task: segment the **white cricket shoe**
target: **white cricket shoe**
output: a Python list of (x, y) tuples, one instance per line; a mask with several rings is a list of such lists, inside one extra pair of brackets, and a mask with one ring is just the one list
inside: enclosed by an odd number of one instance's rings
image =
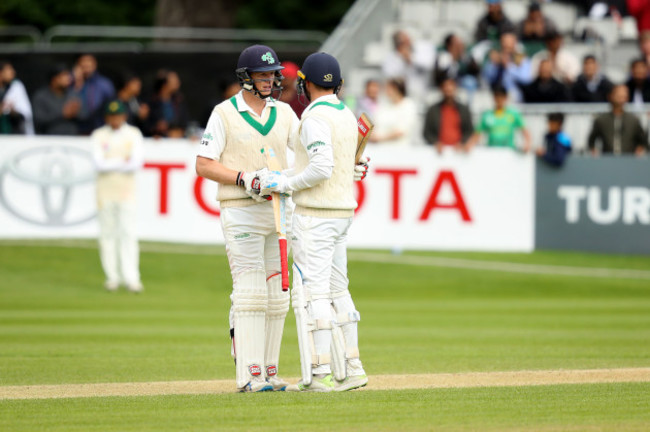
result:
[(334, 391), (347, 391), (363, 387), (367, 385), (368, 381), (368, 377), (364, 374), (365, 375), (348, 376), (342, 381), (336, 381)]
[(136, 293), (142, 293), (144, 289), (143, 284), (139, 282), (137, 283), (127, 284), (127, 289), (129, 292)]
[(286, 391), (316, 392), (329, 392), (334, 391), (335, 385), (333, 379), (332, 374), (329, 374), (321, 378), (318, 378), (315, 376), (312, 377), (312, 381), (310, 385), (305, 385), (301, 379), (296, 385), (294, 385), (287, 387)]
[(285, 391), (289, 385), (289, 383), (285, 381), (281, 378), (276, 375), (269, 377), (265, 380), (273, 387), (273, 391)]
[(111, 281), (105, 281), (104, 286), (105, 289), (110, 292), (114, 292), (118, 290), (119, 286), (119, 282)]
[(260, 377), (255, 377), (248, 383), (242, 388), (238, 389), (240, 393), (241, 392), (258, 392), (273, 391), (273, 386), (267, 382), (267, 381)]

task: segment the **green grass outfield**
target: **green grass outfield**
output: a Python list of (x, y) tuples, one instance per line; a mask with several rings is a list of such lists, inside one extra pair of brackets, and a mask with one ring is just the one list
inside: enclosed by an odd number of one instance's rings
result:
[[(414, 253), (394, 257), (388, 253), (350, 253), (351, 292), (362, 317), (360, 325), (360, 351), (369, 375), (380, 374), (575, 369), (650, 367), (650, 293), (650, 258), (567, 253), (538, 252), (531, 254)], [(192, 248), (150, 244), (143, 245), (141, 266), (146, 292), (142, 295), (104, 292), (97, 251), (84, 242), (67, 245), (0, 242), (0, 386), (56, 384), (232, 379), (234, 375), (227, 326), (231, 275), (221, 248)], [(24, 400), (0, 400), (0, 431), (71, 430), (123, 431), (130, 430), (274, 430), (279, 429), (344, 430), (650, 430), (650, 383), (644, 383), (598, 384), (351, 392), (347, 394), (236, 394)], [(409, 258), (416, 257), (435, 260), (446, 256), (462, 262), (501, 262), (593, 268), (595, 275), (563, 276), (559, 275), (444, 267), (444, 261), (432, 261), (432, 265), (408, 265)], [(295, 325), (290, 311), (285, 329), (281, 375), (296, 377), (299, 373)], [(594, 277), (601, 268), (637, 270), (637, 274)], [(381, 263), (357, 260), (369, 254), (385, 260)]]

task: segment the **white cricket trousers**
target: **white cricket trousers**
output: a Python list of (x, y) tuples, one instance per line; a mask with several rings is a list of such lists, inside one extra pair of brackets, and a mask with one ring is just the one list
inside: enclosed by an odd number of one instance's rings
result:
[(129, 286), (140, 285), (139, 258), (139, 247), (136, 232), (136, 222), (135, 203), (131, 201), (105, 201), (98, 210), (98, 218), (100, 230), (99, 242), (101, 263), (108, 283), (123, 283)]
[[(292, 246), (294, 263), (299, 270), (309, 305), (308, 311), (312, 319), (334, 321), (334, 312), (340, 313), (355, 312), (355, 307), (348, 290), (349, 280), (347, 276), (347, 254), (346, 247), (348, 231), (354, 218), (322, 218), (294, 214), (292, 228)], [(316, 354), (320, 355), (330, 353), (332, 330), (315, 330), (313, 334)], [(355, 323), (344, 331), (346, 346), (358, 347), (357, 327)], [(313, 368), (312, 374), (331, 373), (330, 363)], [(359, 372), (352, 371), (347, 375), (354, 375), (364, 373), (357, 359)]]
[[(278, 374), (280, 349), (285, 317), (289, 307), (289, 292), (283, 292), (281, 285), (281, 269), (279, 245), (275, 225), (272, 203), (269, 201), (239, 208), (227, 207), (221, 210), (221, 221), (233, 283), (229, 318), (230, 328), (234, 335), (232, 353), (236, 363), (236, 375), (237, 387), (241, 389), (254, 378), (264, 378)], [(291, 201), (287, 200), (287, 221), (291, 216)]]

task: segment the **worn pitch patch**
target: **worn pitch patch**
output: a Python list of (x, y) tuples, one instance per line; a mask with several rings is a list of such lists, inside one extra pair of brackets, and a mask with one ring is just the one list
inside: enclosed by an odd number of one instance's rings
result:
[[(455, 388), (525, 386), (570, 384), (620, 383), (631, 382), (650, 382), (650, 368), (626, 368), (622, 369), (555, 370), (458, 373), (386, 375), (371, 375), (367, 386), (362, 391), (416, 389)], [(141, 396), (214, 394), (233, 393), (235, 389), (234, 380), (210, 380), (201, 381), (138, 382), (134, 383), (104, 383), (14, 386), (0, 386), (0, 400), (19, 399), (41, 399), (103, 397), (118, 396), (122, 397)], [(297, 378), (289, 380), (296, 382)]]

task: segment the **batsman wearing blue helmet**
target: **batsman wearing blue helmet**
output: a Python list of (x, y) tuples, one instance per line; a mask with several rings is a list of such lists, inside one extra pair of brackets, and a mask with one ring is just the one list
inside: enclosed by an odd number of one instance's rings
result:
[(338, 61), (329, 54), (320, 52), (309, 55), (298, 73), (298, 92), (310, 102), (302, 115), (298, 132), (300, 143), (295, 145), (295, 167), (291, 170), (260, 174), (262, 196), (271, 192), (292, 193), (295, 208), (292, 225), (292, 246), (294, 259), (292, 301), (297, 323), (301, 358), (302, 380), (291, 390), (308, 391), (343, 391), (365, 386), (368, 380), (359, 357), (357, 323), (361, 319), (348, 290), (346, 240), (357, 204), (354, 194), (355, 158), (358, 130), (356, 116), (337, 98), (343, 82)]
[(288, 384), (277, 376), (281, 341), (285, 317), (289, 307), (289, 293), (282, 291), (280, 255), (275, 227), (272, 204), (256, 193), (259, 175), (266, 171), (266, 158), (259, 150), (266, 147), (274, 151), (283, 168), (287, 168), (287, 146), (293, 147), (291, 140), (300, 124), (291, 106), (275, 99), (281, 86), (283, 68), (274, 50), (264, 45), (254, 45), (244, 50), (239, 57), (236, 73), (242, 89), (238, 94), (215, 107), (202, 138), (196, 160), (197, 175), (218, 182), (218, 199), (221, 211), (221, 221), (233, 283), (231, 298), (230, 325), (232, 352), (236, 365), (236, 386), (242, 392), (284, 390)]

